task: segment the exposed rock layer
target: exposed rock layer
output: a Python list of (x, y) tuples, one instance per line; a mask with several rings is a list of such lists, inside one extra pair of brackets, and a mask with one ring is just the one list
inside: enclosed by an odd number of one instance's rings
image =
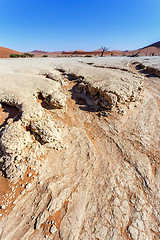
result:
[[(1, 238), (5, 240), (16, 239), (82, 239), (142, 239), (160, 239), (159, 205), (160, 169), (159, 165), (160, 155), (159, 150), (160, 104), (159, 100), (160, 86), (159, 78), (153, 77), (147, 78), (145, 73), (141, 72), (131, 64), (129, 58), (117, 58), (89, 59), (77, 59), (43, 59), (1, 61), (0, 80), (1, 85), (0, 94), (1, 107), (0, 116), (1, 123), (0, 134), (0, 149), (1, 153), (0, 164), (1, 169), (0, 188), (1, 195), (0, 200), (1, 207), (0, 212)], [(9, 114), (10, 108), (3, 107), (7, 105), (16, 109), (16, 114)], [(144, 59), (138, 59), (143, 64)]]

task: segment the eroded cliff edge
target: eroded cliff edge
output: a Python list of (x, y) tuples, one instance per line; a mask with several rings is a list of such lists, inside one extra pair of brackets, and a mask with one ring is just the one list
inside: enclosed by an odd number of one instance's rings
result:
[[(137, 66), (137, 60), (126, 58), (95, 58), (89, 59), (75, 58), (73, 59), (33, 59), (1, 60), (0, 73), (0, 100), (1, 104), (0, 117), (0, 149), (1, 153), (0, 164), (1, 171), (0, 184), (1, 197), (0, 202), (0, 214), (1, 238), (6, 240), (13, 239), (109, 239), (160, 239), (159, 206), (160, 188), (159, 145), (160, 109), (159, 105), (160, 81), (158, 77), (140, 70)], [(139, 65), (145, 60), (141, 59)]]

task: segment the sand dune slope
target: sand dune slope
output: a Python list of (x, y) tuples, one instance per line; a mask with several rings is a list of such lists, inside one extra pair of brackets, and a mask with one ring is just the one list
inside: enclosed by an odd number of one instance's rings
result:
[(0, 58), (9, 58), (9, 55), (12, 54), (21, 54), (21, 52), (15, 51), (14, 50), (2, 47), (0, 47)]

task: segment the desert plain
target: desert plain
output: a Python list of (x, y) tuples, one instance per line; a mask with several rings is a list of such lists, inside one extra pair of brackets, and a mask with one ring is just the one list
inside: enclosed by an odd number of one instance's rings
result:
[(128, 239), (143, 240), (160, 239), (160, 136), (159, 132), (160, 126), (160, 57), (150, 57), (104, 57), (48, 58), (18, 59), (0, 59), (0, 213), (0, 239), (7, 240), (40, 240), (44, 239), (67, 240), (111, 240)]

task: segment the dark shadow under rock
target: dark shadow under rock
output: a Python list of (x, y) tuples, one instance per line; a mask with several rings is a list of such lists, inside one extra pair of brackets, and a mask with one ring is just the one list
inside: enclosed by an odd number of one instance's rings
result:
[(12, 121), (18, 121), (21, 117), (22, 114), (20, 110), (15, 106), (11, 106), (5, 103), (1, 103), (0, 112), (0, 127), (6, 124), (8, 119), (11, 118), (14, 120)]

